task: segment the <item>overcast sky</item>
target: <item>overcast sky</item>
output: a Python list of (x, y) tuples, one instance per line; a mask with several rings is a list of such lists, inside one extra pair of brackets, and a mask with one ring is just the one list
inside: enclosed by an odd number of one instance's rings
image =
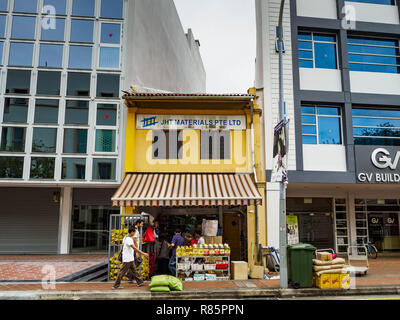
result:
[(207, 93), (246, 93), (248, 88), (254, 86), (254, 73), (256, 52), (255, 21), (255, 15), (254, 0), (174, 0), (179, 15), (185, 32), (191, 27), (195, 38), (200, 41), (200, 50), (207, 77)]

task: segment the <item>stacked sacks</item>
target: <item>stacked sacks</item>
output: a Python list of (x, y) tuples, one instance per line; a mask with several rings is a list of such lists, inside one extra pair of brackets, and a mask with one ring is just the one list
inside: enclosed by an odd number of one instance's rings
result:
[(331, 253), (325, 252), (318, 252), (317, 255), (317, 259), (313, 259), (313, 268), (314, 274), (313, 279), (316, 286), (322, 289), (348, 289), (350, 285), (350, 277), (348, 273), (348, 267), (344, 258), (337, 258), (333, 259)]
[(181, 291), (183, 290), (183, 286), (181, 281), (177, 278), (172, 276), (166, 275), (160, 275), (158, 276), (154, 276), (151, 278), (150, 289), (151, 292), (168, 292), (172, 290), (173, 291)]

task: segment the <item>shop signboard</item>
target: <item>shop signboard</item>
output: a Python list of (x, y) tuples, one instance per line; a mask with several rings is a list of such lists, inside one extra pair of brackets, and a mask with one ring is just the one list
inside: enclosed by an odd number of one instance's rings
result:
[(298, 221), (298, 217), (294, 215), (288, 215), (286, 216), (287, 228), (287, 244), (290, 245), (299, 243), (299, 234)]
[(246, 130), (246, 115), (186, 115), (142, 114), (136, 114), (136, 129), (143, 130), (180, 130), (184, 129), (203, 130)]
[(400, 184), (400, 147), (384, 146), (355, 146), (356, 177), (357, 183), (374, 184)]

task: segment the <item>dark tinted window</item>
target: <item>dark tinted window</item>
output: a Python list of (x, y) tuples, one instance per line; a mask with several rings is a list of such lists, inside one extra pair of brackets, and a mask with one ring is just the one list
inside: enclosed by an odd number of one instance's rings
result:
[(108, 74), (98, 74), (97, 79), (97, 96), (100, 97), (119, 97), (119, 93), (120, 75)]
[(63, 158), (62, 161), (62, 179), (74, 179), (83, 180), (85, 179), (86, 159), (82, 158)]
[(70, 100), (66, 102), (65, 119), (65, 124), (83, 124), (87, 125), (88, 124), (89, 102), (87, 101)]
[(55, 159), (53, 158), (32, 158), (31, 161), (31, 167), (30, 178), (33, 179), (54, 179), (54, 175)]
[(231, 154), (230, 147), (230, 131), (207, 131), (203, 130), (205, 131), (201, 131), (201, 159), (230, 159), (231, 157), (230, 152)]
[(11, 38), (18, 39), (34, 39), (35, 37), (35, 25), (36, 19), (35, 17), (19, 16), (13, 16)]
[(14, 0), (14, 12), (34, 13), (38, 12), (37, 11), (37, 0)]
[(101, 3), (101, 17), (114, 18), (122, 18), (123, 16), (123, 0), (102, 0)]
[(12, 152), (24, 152), (25, 150), (25, 140), (26, 128), (20, 127), (4, 127), (2, 128), (1, 151)]
[(37, 88), (37, 94), (56, 95), (60, 95), (60, 90), (61, 72), (43, 71), (39, 71), (38, 73)]
[(66, 153), (86, 153), (87, 151), (87, 130), (85, 129), (64, 129), (64, 143), (63, 152)]
[(16, 66), (32, 66), (33, 48), (33, 43), (21, 43), (11, 42), (10, 44), (9, 65)]
[(66, 0), (44, 0), (44, 6), (48, 6), (49, 5), (54, 7), (56, 11), (56, 14), (61, 15), (66, 13)]
[(38, 99), (36, 100), (35, 109), (35, 117), (34, 122), (37, 124), (43, 123), (47, 124), (58, 123), (59, 104), (59, 100), (43, 99)]
[(73, 0), (73, 2), (72, 15), (83, 16), (94, 16), (94, 12), (95, 2), (94, 0)]
[(41, 33), (41, 40), (62, 41), (64, 41), (65, 21), (65, 19), (61, 18), (57, 18), (53, 21), (55, 21), (55, 25), (54, 27), (50, 24), (52, 23), (46, 24), (44, 24), (44, 28), (42, 23)]
[(15, 70), (9, 69), (7, 72), (7, 78), (6, 93), (10, 93), (29, 94), (30, 88), (31, 75), (31, 71), (27, 70)]
[(6, 98), (5, 101), (4, 105), (3, 122), (6, 123), (26, 123), (27, 121), (28, 107), (28, 99), (20, 98)]
[(96, 125), (112, 126), (116, 126), (117, 122), (117, 105), (113, 104), (98, 104), (97, 107), (97, 118)]
[(39, 67), (56, 68), (61, 68), (62, 66), (63, 50), (63, 45), (53, 44), (41, 44), (40, 46)]
[(116, 163), (116, 159), (93, 159), (93, 180), (115, 180)]
[(78, 69), (91, 69), (92, 65), (92, 47), (90, 46), (83, 46), (71, 45), (70, 48), (69, 64), (69, 68)]
[(96, 129), (96, 134), (95, 151), (98, 152), (115, 152), (116, 150), (116, 131), (114, 130), (110, 130), (98, 129), (97, 131)]
[(71, 36), (70, 41), (73, 42), (93, 42), (93, 31), (94, 21), (92, 20), (83, 20), (73, 19), (71, 22)]
[(24, 177), (23, 176), (23, 172), (24, 158), (22, 157), (0, 157), (0, 178), (15, 179)]
[(182, 151), (183, 135), (182, 130), (153, 130), (153, 143), (152, 145), (153, 159), (182, 159)]
[(78, 73), (70, 72), (71, 73), (68, 73), (67, 92), (67, 96), (89, 96), (90, 94), (90, 84), (91, 74), (89, 73)]
[(56, 149), (57, 129), (53, 128), (33, 128), (32, 152), (55, 153)]
[(5, 33), (6, 19), (6, 15), (0, 15), (0, 37), (3, 38), (5, 37)]

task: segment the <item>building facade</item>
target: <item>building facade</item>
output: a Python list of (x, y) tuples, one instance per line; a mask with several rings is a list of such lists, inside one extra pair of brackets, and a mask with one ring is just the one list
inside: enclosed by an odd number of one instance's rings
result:
[(126, 113), (122, 98), (122, 90), (128, 90), (132, 86), (141, 91), (205, 92), (205, 73), (199, 50), (199, 42), (195, 40), (191, 31), (185, 33), (172, 0), (1, 0), (0, 5), (0, 58), (1, 64), (0, 87), (0, 196), (0, 253), (56, 253), (97, 252), (107, 250), (109, 213), (119, 213), (119, 208), (112, 208), (110, 198), (121, 182), (124, 165)]
[[(299, 241), (313, 244), (320, 248), (333, 248), (340, 253), (346, 253), (349, 245), (361, 244), (368, 239), (374, 242), (380, 251), (400, 251), (399, 159), (400, 79), (400, 54), (399, 50), (400, 30), (399, 18), (400, 2), (393, 0), (286, 0), (284, 16), (284, 68), (283, 73), (286, 114), (289, 119), (289, 146), (287, 204), (287, 214), (297, 217), (299, 228)], [(267, 180), (271, 182), (273, 134), (273, 127), (278, 121), (279, 75), (278, 70), (278, 55), (276, 51), (276, 31), (281, 0), (256, 0), (257, 34), (256, 85), (264, 108), (266, 133), (266, 166)], [(267, 187), (267, 236), (269, 245), (279, 247), (279, 183), (268, 182)]]

